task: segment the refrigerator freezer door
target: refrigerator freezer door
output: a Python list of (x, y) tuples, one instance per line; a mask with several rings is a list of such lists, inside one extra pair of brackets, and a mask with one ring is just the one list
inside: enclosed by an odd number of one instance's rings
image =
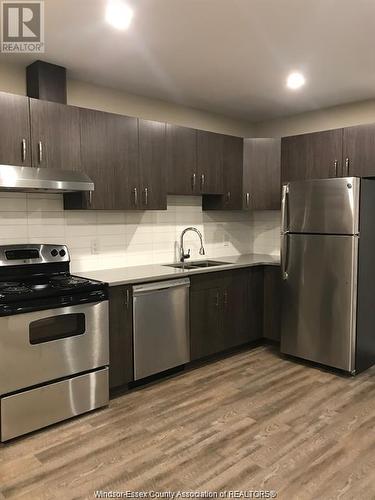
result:
[(355, 340), (358, 236), (336, 236), (287, 234), (287, 257), (285, 265), (285, 276), (283, 282), (283, 298), (281, 344), (281, 352), (336, 368), (351, 372), (355, 369), (354, 362)]
[(282, 231), (294, 233), (341, 234), (359, 234), (359, 210), (360, 178), (347, 177), (345, 178), (338, 178), (302, 181), (290, 182), (283, 190), (283, 223)]

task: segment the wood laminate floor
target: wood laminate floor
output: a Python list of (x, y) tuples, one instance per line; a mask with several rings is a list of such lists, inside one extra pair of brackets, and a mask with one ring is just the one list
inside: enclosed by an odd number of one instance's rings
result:
[(343, 377), (283, 359), (270, 347), (260, 347), (251, 351), (243, 352), (133, 392), (111, 401), (109, 408), (83, 416), (0, 447), (0, 498), (53, 499), (94, 498), (94, 490), (156, 490), (276, 490), (280, 499), (375, 499), (375, 368), (354, 378)]

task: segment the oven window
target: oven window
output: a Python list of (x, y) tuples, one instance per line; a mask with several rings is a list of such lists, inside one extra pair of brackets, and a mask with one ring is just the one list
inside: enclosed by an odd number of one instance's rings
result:
[(56, 340), (84, 334), (85, 330), (85, 315), (82, 313), (77, 313), (75, 314), (65, 314), (41, 319), (30, 323), (29, 328), (29, 338), (31, 344), (37, 344)]

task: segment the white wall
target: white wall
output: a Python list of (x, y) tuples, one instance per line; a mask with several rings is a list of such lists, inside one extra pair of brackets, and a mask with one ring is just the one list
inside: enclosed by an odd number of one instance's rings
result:
[(310, 112), (303, 113), (283, 118), (256, 123), (254, 125), (254, 136), (259, 137), (279, 137), (344, 127), (375, 122), (375, 100), (370, 100), (337, 106)]
[(67, 99), (69, 104), (79, 106), (148, 119), (167, 122), (189, 127), (232, 135), (245, 136), (250, 136), (253, 132), (253, 127), (251, 123), (247, 121), (223, 116), (218, 114), (182, 106), (155, 99), (152, 99), (94, 85), (79, 81), (69, 80), (67, 87)]
[[(278, 211), (250, 213), (244, 212), (202, 212), (200, 197), (178, 196), (168, 197), (168, 211), (128, 212), (98, 211), (64, 211), (62, 195), (44, 194), (0, 193), (0, 244), (31, 243), (44, 243), (67, 244), (70, 250), (72, 259), (72, 270), (76, 272), (88, 270), (121, 267), (154, 263), (167, 263), (177, 260), (177, 247), (181, 230), (188, 226), (193, 225), (200, 229), (203, 234), (208, 258), (213, 258), (246, 253), (271, 253), (277, 255), (279, 251), (280, 216)], [(199, 241), (196, 234), (187, 234), (186, 243), (191, 250), (193, 258), (198, 257)]]

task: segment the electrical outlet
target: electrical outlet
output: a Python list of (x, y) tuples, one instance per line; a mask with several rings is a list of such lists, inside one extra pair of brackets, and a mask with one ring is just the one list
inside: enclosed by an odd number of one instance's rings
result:
[(91, 253), (94, 255), (99, 253), (99, 245), (97, 239), (92, 239), (91, 242)]

